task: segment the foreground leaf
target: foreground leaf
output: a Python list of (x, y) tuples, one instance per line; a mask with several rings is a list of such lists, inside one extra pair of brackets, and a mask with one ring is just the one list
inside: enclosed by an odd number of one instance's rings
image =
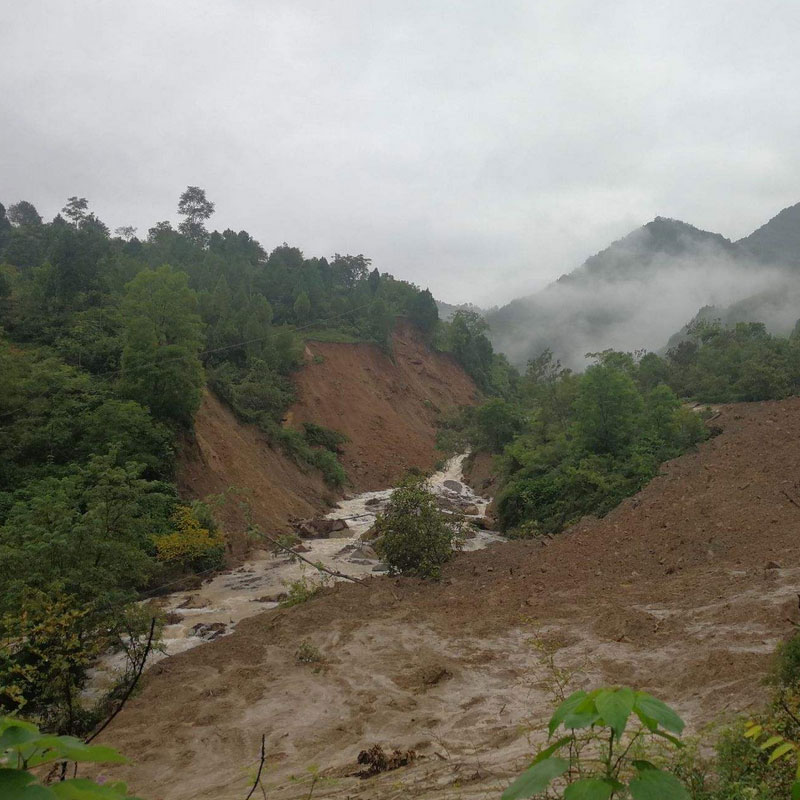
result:
[(599, 693), (595, 701), (596, 707), (606, 725), (612, 729), (617, 740), (621, 739), (633, 708), (635, 697), (633, 690), (625, 687), (615, 690), (607, 690)]
[(604, 780), (596, 779), (584, 779), (573, 783), (565, 789), (563, 796), (564, 800), (607, 800), (612, 794), (614, 787)]
[(647, 724), (646, 719), (657, 723), (667, 730), (680, 735), (686, 725), (675, 711), (660, 700), (644, 692), (637, 692), (634, 704), (634, 710), (640, 718), (652, 730), (652, 726)]
[(534, 765), (520, 775), (502, 794), (501, 800), (522, 800), (545, 790), (552, 780), (566, 772), (569, 767), (569, 762), (561, 758), (548, 758)]
[(629, 788), (633, 800), (691, 800), (687, 790), (675, 776), (670, 773), (655, 769), (646, 769), (630, 782)]
[(548, 726), (549, 734), (551, 736), (567, 716), (573, 712), (587, 697), (586, 692), (580, 690), (575, 692), (560, 704), (552, 716)]

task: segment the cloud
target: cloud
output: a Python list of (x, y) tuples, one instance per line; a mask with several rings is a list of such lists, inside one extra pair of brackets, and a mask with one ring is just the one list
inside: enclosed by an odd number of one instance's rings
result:
[(174, 217), (178, 194), (188, 183), (202, 185), (217, 205), (216, 226), (246, 228), (268, 248), (287, 240), (311, 254), (363, 251), (382, 268), (427, 286), (443, 299), (491, 304), (530, 292), (637, 225), (663, 213), (738, 239), (797, 198), (800, 158), (795, 141), (800, 116), (794, 96), (800, 73), (796, 44), (800, 5), (779, 2), (699, 4), (688, 1), (602, 4), (580, 0), (555, 3), (397, 0), (319, 0), (99, 3), (29, 0), (6, 8), (0, 39), (0, 201), (31, 200), (50, 217), (71, 194), (85, 195), (111, 227), (130, 223), (145, 231), (155, 220)]

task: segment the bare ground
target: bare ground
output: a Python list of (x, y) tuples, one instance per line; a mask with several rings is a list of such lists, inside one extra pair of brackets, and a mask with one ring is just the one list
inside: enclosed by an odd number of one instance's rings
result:
[[(233, 635), (166, 660), (152, 669), (141, 694), (122, 712), (102, 740), (121, 748), (135, 763), (118, 771), (145, 798), (174, 800), (243, 798), (254, 773), (261, 733), (267, 734), (266, 788), (269, 799), (308, 797), (311, 766), (324, 778), (315, 786), (314, 798), (496, 798), (539, 739), (539, 731), (552, 705), (541, 643), (556, 647), (555, 663), (574, 672), (573, 687), (621, 682), (652, 691), (675, 706), (695, 730), (711, 719), (728, 717), (764, 701), (763, 682), (775, 646), (797, 619), (800, 570), (800, 398), (780, 402), (726, 407), (717, 421), (725, 431), (695, 452), (669, 463), (648, 487), (602, 520), (587, 520), (549, 543), (510, 543), (455, 558), (439, 584), (379, 577), (362, 586), (340, 584), (302, 606), (269, 612), (243, 621)], [(357, 752), (373, 744), (416, 750), (420, 757), (409, 766), (365, 780), (355, 777)], [(299, 663), (294, 654), (303, 640), (315, 645), (325, 660), (319, 664)]]

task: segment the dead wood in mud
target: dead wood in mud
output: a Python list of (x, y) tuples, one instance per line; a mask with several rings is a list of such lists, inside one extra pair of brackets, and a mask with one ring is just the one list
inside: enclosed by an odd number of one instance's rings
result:
[[(337, 584), (303, 605), (246, 619), (233, 635), (164, 661), (145, 676), (145, 685), (102, 739), (131, 756), (134, 766), (113, 769), (143, 795), (164, 800), (240, 798), (245, 792), (224, 785), (236, 777), (241, 753), (257, 750), (257, 731), (266, 730), (270, 766), (264, 778), (268, 797), (280, 800), (303, 796), (291, 778), (317, 763), (324, 778), (315, 787), (315, 798), (478, 798), (497, 795), (509, 777), (522, 767), (554, 702), (543, 642), (559, 668), (572, 673), (576, 689), (607, 683), (634, 685), (669, 700), (696, 730), (709, 721), (758, 706), (766, 697), (762, 682), (776, 645), (799, 621), (800, 545), (798, 510), (787, 498), (800, 474), (800, 398), (785, 401), (724, 407), (718, 421), (724, 432), (693, 452), (666, 464), (651, 484), (602, 520), (588, 520), (548, 542), (512, 542), (455, 558), (437, 584), (410, 579), (372, 578), (363, 586)], [(419, 753), (414, 763), (363, 782), (348, 776), (365, 740)], [(297, 668), (292, 656), (301, 640), (309, 640), (328, 659), (324, 675)]]

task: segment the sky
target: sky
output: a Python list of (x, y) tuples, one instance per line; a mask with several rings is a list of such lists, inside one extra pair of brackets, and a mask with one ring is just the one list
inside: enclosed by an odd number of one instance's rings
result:
[(26, 198), (50, 219), (71, 195), (83, 196), (110, 227), (134, 225), (143, 236), (156, 220), (177, 219), (177, 197), (188, 184), (202, 186), (217, 208), (211, 227), (246, 229), (268, 249), (286, 241), (312, 256), (363, 252), (382, 270), (429, 288), (439, 299), (489, 306), (535, 291), (655, 215), (678, 218), (737, 240), (800, 199), (799, 4), (796, 0), (613, 0), (214, 0), (24, 0), (0, 0), (0, 201), (7, 205)]

